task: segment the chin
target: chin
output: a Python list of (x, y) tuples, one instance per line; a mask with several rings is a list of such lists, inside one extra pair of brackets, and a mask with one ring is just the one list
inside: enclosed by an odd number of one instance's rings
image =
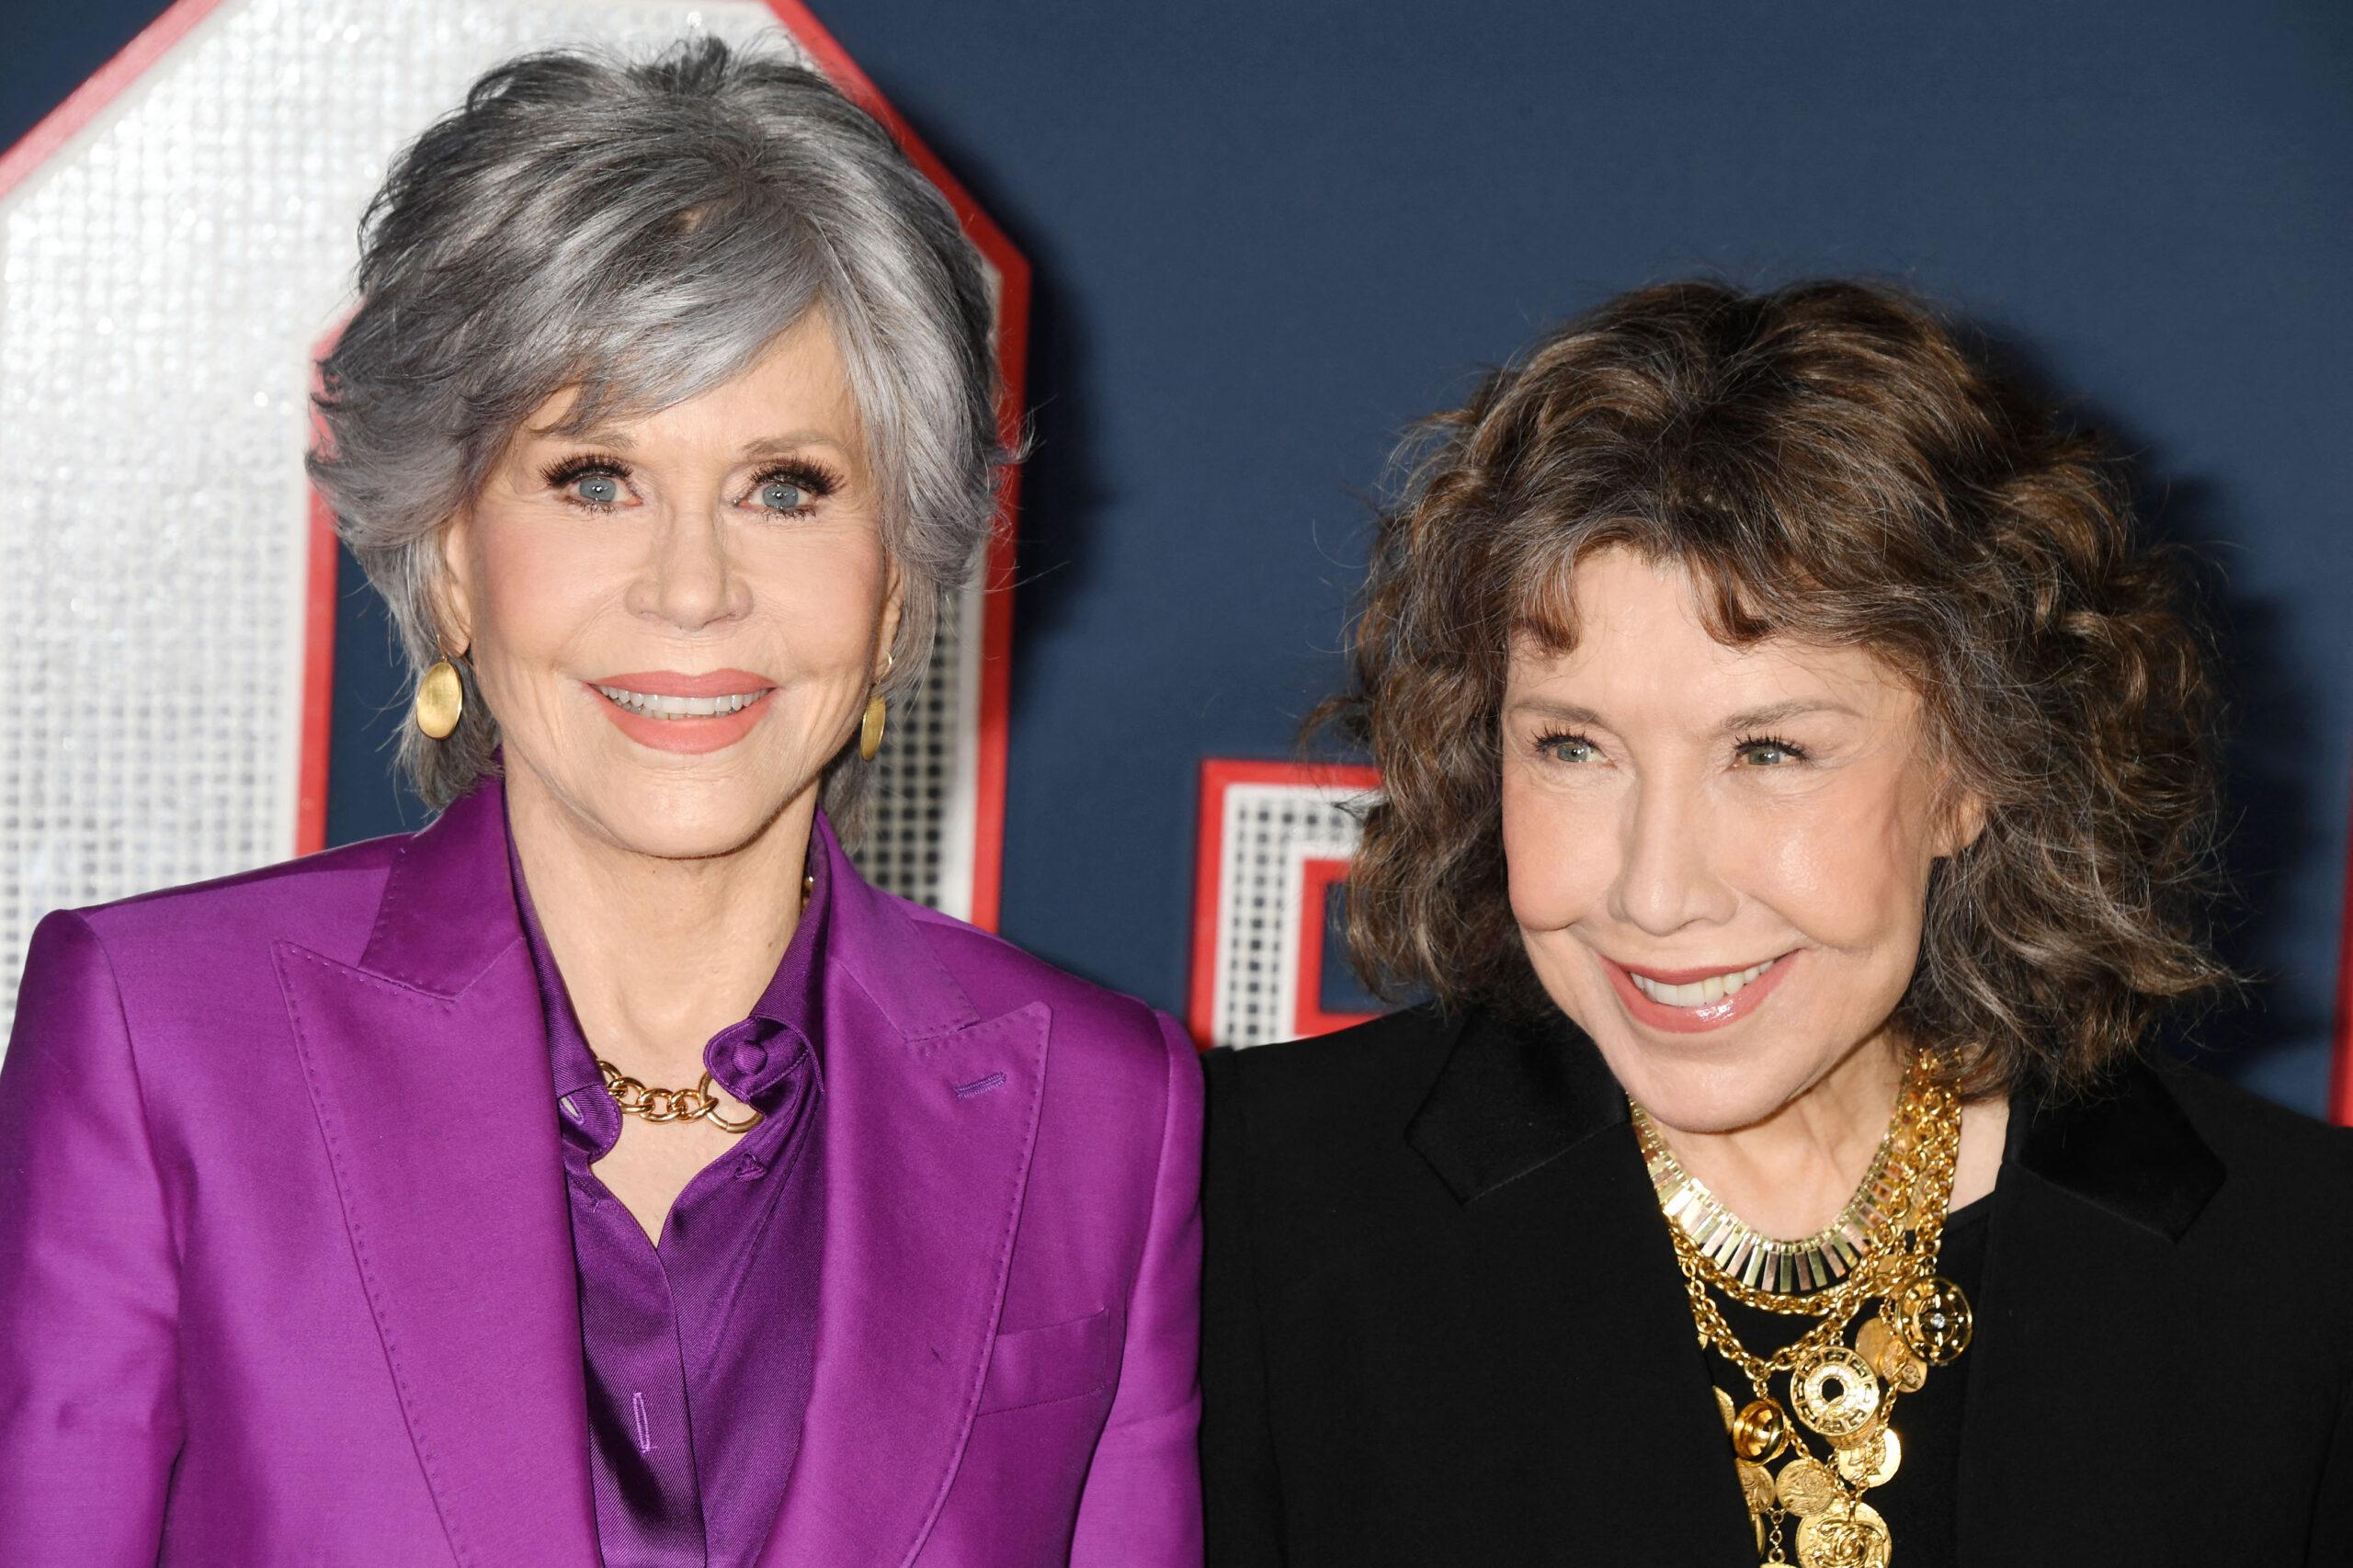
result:
[(631, 852), (665, 859), (696, 859), (724, 856), (745, 848), (779, 819), (796, 794), (785, 792), (759, 768), (670, 767), (648, 772), (631, 768), (622, 777), (606, 778), (585, 791), (579, 801), (608, 839)]
[(1604, 1051), (1623, 1087), (1660, 1123), (1677, 1131), (1697, 1134), (1726, 1133), (1764, 1121), (1786, 1106), (1798, 1085), (1774, 1063), (1735, 1061), (1699, 1063), (1638, 1060), (1621, 1064), (1613, 1051)]

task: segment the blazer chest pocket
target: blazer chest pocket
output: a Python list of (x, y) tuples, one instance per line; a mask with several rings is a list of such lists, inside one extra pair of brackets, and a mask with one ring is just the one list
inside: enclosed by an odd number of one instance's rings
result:
[(1116, 1358), (1114, 1323), (1108, 1308), (1082, 1317), (1040, 1326), (998, 1333), (995, 1338), (977, 1414), (1011, 1410), (1095, 1393), (1111, 1382)]

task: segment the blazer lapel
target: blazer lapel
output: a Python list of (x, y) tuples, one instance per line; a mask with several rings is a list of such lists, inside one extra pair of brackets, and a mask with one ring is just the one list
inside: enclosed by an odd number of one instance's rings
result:
[(1578, 1561), (1677, 1563), (1742, 1561), (1754, 1538), (1677, 1263), (1631, 1126), (1624, 1095), (1592, 1043), (1563, 1017), (1517, 1025), (1476, 1013), (1463, 1025), (1445, 1066), (1406, 1129), (1406, 1139), (1453, 1193), (1481, 1242), (1471, 1272), (1453, 1290), (1473, 1316), (1463, 1331), (1513, 1374), (1482, 1387), (1484, 1407), (1465, 1408), (1461, 1428), (1531, 1434), (1536, 1447), (1518, 1462), (1558, 1472), (1559, 1486), (1532, 1492), (1514, 1483), (1520, 1507), (1537, 1509)]
[(312, 1097), (336, 1181), (352, 1245), (420, 1463), (457, 1562), (484, 1567), (596, 1561), (576, 1290), (540, 1004), (512, 898), (501, 788), (492, 781), (449, 808), (394, 858), (368, 948), (355, 967), (282, 941), (275, 956)]
[(993, 1345), (1042, 1107), (1051, 1013), (1040, 1003), (983, 1021), (929, 949), (913, 914), (859, 880), (822, 820), (812, 848), (829, 857), (834, 898), (825, 998), (825, 1199), (814, 1374), (799, 1454), (763, 1565), (901, 1566), (914, 1560), (944, 1503), (972, 1424)]
[(2053, 1512), (2052, 1478), (2079, 1474), (2083, 1458), (2125, 1435), (2171, 1432), (2179, 1423), (2171, 1383), (2159, 1370), (2181, 1347), (2165, 1339), (2177, 1246), (2222, 1183), (2223, 1167), (2152, 1069), (2134, 1064), (2097, 1097), (2039, 1105), (2022, 1094), (2014, 1102), (1977, 1307), (1976, 1336), (1960, 1363), (1968, 1374), (1956, 1500), (1959, 1559), (1971, 1564), (2025, 1565), (2099, 1555), (2099, 1544), (2061, 1540), (2077, 1523)]

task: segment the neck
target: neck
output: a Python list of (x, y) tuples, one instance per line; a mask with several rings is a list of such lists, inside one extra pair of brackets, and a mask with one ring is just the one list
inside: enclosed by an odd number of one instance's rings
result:
[(1893, 1039), (1881, 1035), (1868, 1040), (1807, 1089), (1760, 1121), (1728, 1131), (1695, 1133), (1655, 1122), (1659, 1134), (1688, 1173), (1703, 1183), (1733, 1213), (1768, 1236), (1791, 1240), (1812, 1234), (1836, 1220), (1863, 1178), (1892, 1120), (1904, 1074)]
[(711, 1035), (745, 1017), (767, 987), (797, 926), (817, 792), (813, 782), (746, 845), (729, 853), (697, 858), (670, 858), (640, 853), (612, 841), (521, 768), (508, 770), (507, 817), (534, 908), (588, 1043), (597, 1055), (647, 1082), (673, 1087), (691, 1085), (701, 1070), (702, 1048)]

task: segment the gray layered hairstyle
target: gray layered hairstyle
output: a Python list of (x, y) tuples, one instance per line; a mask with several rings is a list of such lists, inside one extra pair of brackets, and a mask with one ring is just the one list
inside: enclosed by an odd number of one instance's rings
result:
[[(533, 53), (495, 67), (401, 153), (360, 222), (359, 306), (320, 366), (324, 434), (309, 467), (348, 545), (390, 608), (414, 676), (450, 653), (440, 530), (475, 494), (520, 423), (552, 393), (577, 388), (563, 433), (670, 406), (734, 378), (810, 310), (823, 310), (843, 355), (881, 491), (883, 538), (905, 585), (886, 696), (903, 694), (925, 670), (938, 624), (972, 568), (995, 512), (1000, 446), (990, 302), (980, 261), (949, 205), (875, 119), (789, 55), (697, 37), (639, 62), (574, 50)], [(400, 760), (420, 795), (438, 808), (490, 770), (499, 732), (467, 675), (467, 710), (457, 732), (438, 743), (404, 725)], [(850, 746), (829, 766), (824, 804), (845, 829), (857, 821), (870, 771)]]

